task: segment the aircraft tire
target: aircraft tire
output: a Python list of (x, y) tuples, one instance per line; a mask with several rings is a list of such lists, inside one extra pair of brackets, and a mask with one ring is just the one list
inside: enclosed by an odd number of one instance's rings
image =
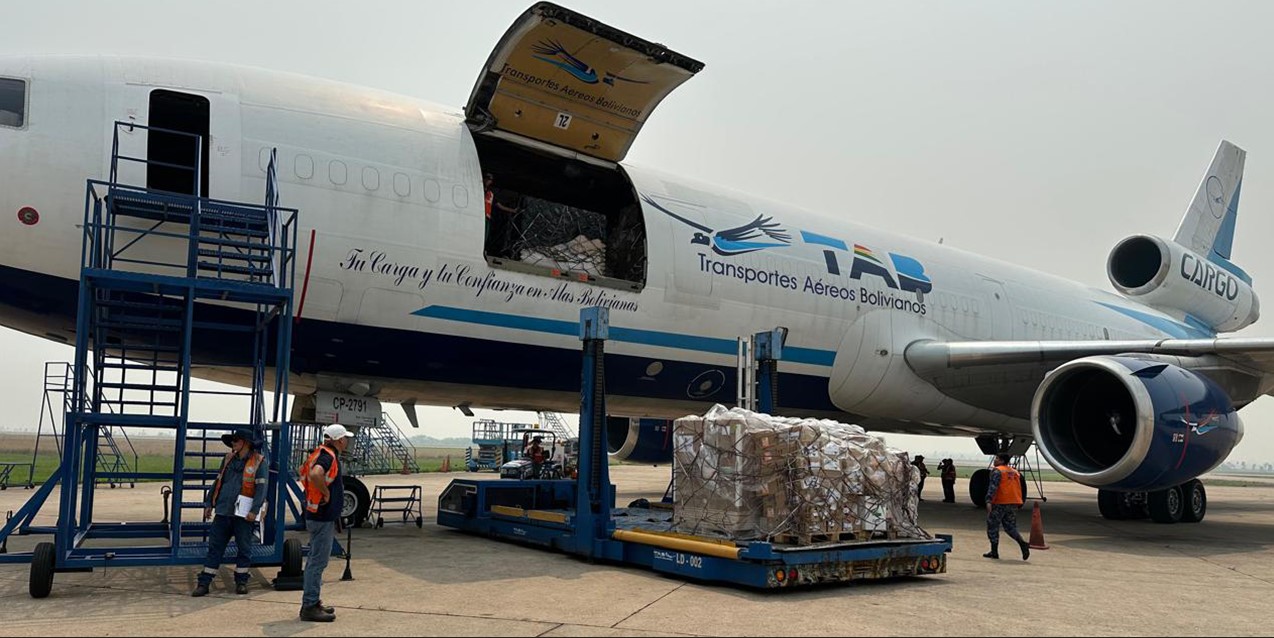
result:
[(351, 521), (352, 527), (359, 527), (367, 520), (370, 507), (370, 492), (362, 481), (356, 478), (347, 476), (343, 478), (344, 494), (344, 501), (340, 515), (343, 519)]
[(1162, 490), (1157, 490), (1147, 494), (1150, 517), (1155, 523), (1170, 524), (1181, 521), (1185, 505), (1185, 499), (1183, 498), (1181, 486), (1176, 486)]
[(1100, 512), (1103, 517), (1109, 520), (1122, 520), (1129, 518), (1127, 510), (1123, 503), (1124, 497), (1122, 493), (1117, 492), (1110, 490), (1099, 489), (1098, 494), (1098, 507)]
[(986, 505), (986, 492), (990, 483), (990, 469), (983, 468), (976, 471), (972, 474), (968, 482), (970, 499), (975, 506), (983, 509)]
[(1206, 515), (1207, 505), (1207, 498), (1206, 491), (1202, 483), (1197, 479), (1193, 479), (1180, 487), (1183, 499), (1183, 510), (1181, 522), (1195, 523), (1203, 520)]

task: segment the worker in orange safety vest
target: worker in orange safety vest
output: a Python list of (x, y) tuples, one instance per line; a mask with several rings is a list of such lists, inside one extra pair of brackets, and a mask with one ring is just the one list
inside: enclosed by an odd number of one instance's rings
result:
[(330, 622), (335, 619), (334, 608), (323, 605), (320, 597), (323, 573), (329, 561), (344, 500), (344, 492), (340, 456), (347, 448), (354, 434), (337, 422), (324, 428), (324, 440), (300, 468), (299, 476), (305, 493), (305, 524), (310, 536), (309, 551), (304, 570), (304, 588), (299, 616), (302, 621)]
[(997, 454), (991, 472), (986, 498), (987, 520), (987, 533), (991, 547), (990, 551), (982, 556), (987, 558), (999, 559), (998, 546), (1000, 528), (1020, 545), (1023, 560), (1028, 560), (1030, 553), (1029, 544), (1018, 532), (1016, 522), (1016, 511), (1024, 504), (1021, 475), (1016, 469), (1009, 465), (1010, 457), (1006, 454)]
[(200, 597), (208, 594), (210, 585), (217, 573), (230, 538), (234, 536), (237, 554), (234, 578), (237, 595), (247, 594), (253, 533), (268, 491), (268, 466), (259, 450), (262, 446), (250, 430), (244, 429), (222, 435), (222, 442), (231, 449), (223, 460), (213, 487), (208, 493), (203, 514), (203, 521), (212, 520), (208, 533), (208, 552), (192, 596)]

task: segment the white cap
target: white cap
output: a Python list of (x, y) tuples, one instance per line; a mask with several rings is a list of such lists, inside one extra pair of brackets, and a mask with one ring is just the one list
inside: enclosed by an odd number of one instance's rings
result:
[(323, 433), (325, 437), (334, 440), (347, 437), (352, 437), (355, 435), (350, 432), (342, 425), (338, 423), (335, 423), (326, 427)]

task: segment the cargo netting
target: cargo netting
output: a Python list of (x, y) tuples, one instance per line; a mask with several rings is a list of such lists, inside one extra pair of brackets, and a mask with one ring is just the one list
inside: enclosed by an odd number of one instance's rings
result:
[(931, 538), (918, 524), (917, 510), (919, 474), (905, 451), (888, 448), (882, 439), (858, 427), (829, 420), (786, 418), (716, 405), (705, 416), (687, 416), (675, 421), (673, 435), (674, 527), (681, 532), (743, 540), (763, 540), (796, 545), (876, 539)]

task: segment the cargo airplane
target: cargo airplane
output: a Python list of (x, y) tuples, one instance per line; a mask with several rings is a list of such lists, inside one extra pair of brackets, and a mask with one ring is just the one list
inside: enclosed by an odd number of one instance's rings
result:
[[(292, 360), (293, 390), (350, 393), (389, 402), (572, 412), (578, 405), (580, 307), (600, 305), (611, 309), (607, 372), (611, 447), (620, 456), (655, 461), (668, 458), (667, 425), (630, 417), (676, 417), (735, 400), (736, 337), (781, 326), (788, 330), (779, 377), (781, 413), (835, 418), (883, 432), (972, 436), (988, 451), (1034, 442), (1052, 466), (1071, 480), (1098, 488), (1101, 513), (1114, 519), (1147, 512), (1161, 522), (1201, 520), (1207, 496), (1197, 477), (1218, 465), (1242, 438), (1239, 410), (1274, 387), (1274, 339), (1217, 338), (1256, 322), (1260, 309), (1250, 276), (1231, 260), (1245, 152), (1222, 141), (1174, 235), (1130, 236), (1114, 245), (1106, 268), (1117, 295), (1015, 265), (861, 225), (850, 210), (824, 215), (621, 162), (659, 101), (704, 67), (693, 59), (549, 3), (538, 3), (517, 19), (489, 57), (463, 110), (336, 82), (251, 68), (163, 59), (59, 56), (0, 57), (0, 324), (62, 343), (74, 341), (85, 178), (103, 178), (111, 163), (114, 122), (131, 122), (202, 137), (203, 182), (196, 184), (169, 165), (194, 157), (192, 138), (138, 128), (120, 133), (120, 151), (165, 162), (120, 167), (123, 182), (224, 200), (261, 201), (270, 153), (277, 149), (280, 199), (301, 211)], [(196, 335), (199, 377), (243, 385), (249, 374)], [(485, 174), (493, 176), (496, 210), (488, 222)], [(236, 307), (211, 305), (232, 321)]]

